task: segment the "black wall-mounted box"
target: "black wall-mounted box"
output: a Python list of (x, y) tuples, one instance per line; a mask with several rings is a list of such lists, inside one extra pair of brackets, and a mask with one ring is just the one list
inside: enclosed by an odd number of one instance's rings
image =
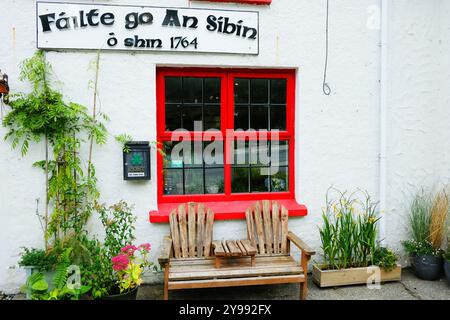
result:
[(150, 166), (151, 162), (149, 141), (130, 141), (125, 144), (123, 151), (123, 168), (124, 180), (150, 180)]

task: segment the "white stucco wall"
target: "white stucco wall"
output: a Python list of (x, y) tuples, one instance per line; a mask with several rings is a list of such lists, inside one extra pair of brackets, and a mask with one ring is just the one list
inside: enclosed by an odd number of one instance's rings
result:
[[(296, 95), (296, 196), (298, 201), (307, 205), (310, 214), (306, 217), (290, 219), (290, 227), (315, 248), (320, 249), (318, 227), (326, 189), (332, 184), (343, 189), (366, 188), (374, 197), (378, 198), (379, 106), (379, 29), (366, 27), (371, 6), (379, 4), (379, 0), (330, 0), (330, 41), (328, 81), (332, 89), (330, 97), (322, 94), (322, 84), (325, 41), (325, 1), (291, 0), (274, 0), (271, 6), (246, 6), (233, 4), (198, 2), (185, 0), (97, 1), (78, 0), (77, 2), (213, 8), (250, 9), (260, 11), (260, 55), (254, 56), (208, 54), (140, 53), (107, 52), (101, 54), (99, 88), (100, 109), (111, 117), (107, 127), (112, 136), (126, 132), (138, 140), (155, 140), (155, 70), (158, 65), (181, 65), (229, 67), (298, 68)], [(450, 94), (446, 90), (446, 80), (450, 80), (450, 62), (446, 57), (450, 44), (449, 2), (444, 0), (419, 1), (390, 0), (388, 130), (387, 243), (400, 249), (399, 241), (405, 237), (404, 207), (411, 187), (449, 181), (450, 170), (447, 164), (450, 159), (449, 130), (448, 126)], [(44, 199), (44, 178), (41, 171), (30, 166), (33, 162), (43, 158), (43, 145), (34, 145), (24, 159), (6, 143), (0, 144), (0, 291), (15, 291), (24, 279), (23, 271), (10, 267), (16, 264), (21, 246), (41, 246), (42, 236), (35, 214), (35, 199)], [(148, 211), (156, 208), (156, 161), (152, 161), (152, 180), (138, 183), (122, 181), (122, 150), (111, 136), (107, 145), (95, 149), (94, 156), (102, 202), (113, 203), (121, 199), (135, 205), (138, 241), (152, 242), (154, 259), (163, 234), (168, 232), (168, 224), (149, 224)], [(3, 0), (0, 15), (0, 68), (9, 75), (10, 86), (13, 91), (27, 91), (27, 85), (18, 81), (18, 64), (35, 52), (35, 3), (28, 0)], [(96, 56), (95, 52), (63, 52), (47, 53), (64, 94), (72, 100), (92, 107), (92, 91), (87, 83), (95, 76), (89, 66)], [(238, 237), (245, 235), (245, 221), (216, 221), (215, 238)], [(99, 231), (95, 221), (90, 227), (93, 232)], [(7, 131), (0, 128), (0, 137)]]

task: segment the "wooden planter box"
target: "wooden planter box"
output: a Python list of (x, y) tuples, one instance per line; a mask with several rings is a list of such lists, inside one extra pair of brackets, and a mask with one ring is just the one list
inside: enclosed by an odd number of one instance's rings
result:
[[(321, 270), (319, 265), (314, 265), (312, 274), (314, 283), (316, 283), (321, 288), (347, 285), (362, 284), (367, 284), (369, 277), (374, 276), (374, 272), (365, 267), (336, 270)], [(380, 276), (380, 282), (397, 281), (401, 281), (401, 268), (398, 264), (394, 270), (387, 272), (380, 268), (381, 273)]]

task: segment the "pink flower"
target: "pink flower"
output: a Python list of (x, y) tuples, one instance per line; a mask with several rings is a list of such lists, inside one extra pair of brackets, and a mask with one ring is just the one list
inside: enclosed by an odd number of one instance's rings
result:
[(119, 254), (111, 259), (113, 264), (113, 268), (115, 271), (119, 271), (127, 269), (129, 262), (129, 257), (125, 254)]
[(135, 255), (134, 254), (134, 253), (137, 249), (137, 247), (133, 245), (128, 245), (124, 247), (121, 250), (121, 252), (125, 253), (129, 256)]
[(140, 245), (139, 246), (138, 248), (143, 251), (149, 252), (151, 249), (151, 245), (149, 243), (145, 243)]

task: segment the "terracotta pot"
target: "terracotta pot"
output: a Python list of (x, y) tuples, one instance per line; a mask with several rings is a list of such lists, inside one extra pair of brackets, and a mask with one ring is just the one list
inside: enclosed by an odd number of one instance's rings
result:
[(135, 288), (128, 292), (120, 294), (111, 295), (103, 297), (103, 300), (136, 300), (137, 298), (138, 287)]

